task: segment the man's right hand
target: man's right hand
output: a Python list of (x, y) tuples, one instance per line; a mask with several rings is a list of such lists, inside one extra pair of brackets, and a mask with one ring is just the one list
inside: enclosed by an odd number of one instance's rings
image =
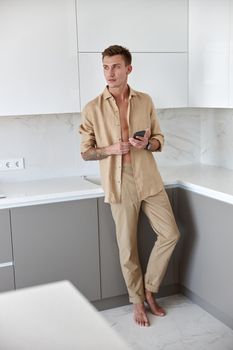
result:
[(129, 151), (131, 146), (129, 142), (119, 142), (112, 145), (105, 147), (99, 148), (95, 148), (93, 147), (83, 153), (81, 153), (82, 158), (86, 161), (93, 160), (99, 160), (109, 157), (107, 156), (116, 155), (127, 154)]
[(109, 146), (105, 147), (105, 150), (106, 154), (111, 155), (119, 155), (123, 154), (123, 155), (128, 153), (130, 149), (131, 144), (129, 143), (131, 142), (118, 142), (114, 144)]

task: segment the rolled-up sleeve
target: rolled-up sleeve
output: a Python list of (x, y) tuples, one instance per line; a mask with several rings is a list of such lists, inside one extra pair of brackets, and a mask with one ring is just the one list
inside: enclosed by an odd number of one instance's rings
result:
[(81, 153), (85, 153), (87, 151), (91, 148), (96, 147), (96, 137), (95, 139), (94, 129), (91, 116), (90, 113), (88, 116), (88, 112), (84, 109), (82, 113), (82, 123), (79, 127), (79, 132), (81, 135)]
[(156, 112), (154, 105), (151, 99), (151, 134), (150, 139), (157, 139), (160, 143), (160, 148), (156, 151), (162, 151), (162, 150), (164, 143), (164, 136), (161, 131), (159, 123)]

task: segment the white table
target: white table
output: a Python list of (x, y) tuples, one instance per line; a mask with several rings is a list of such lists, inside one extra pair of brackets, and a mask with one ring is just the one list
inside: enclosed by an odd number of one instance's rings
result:
[(121, 339), (96, 310), (70, 282), (66, 281), (59, 282), (0, 294), (0, 350), (77, 350), (97, 349), (106, 350), (130, 350), (129, 346)]

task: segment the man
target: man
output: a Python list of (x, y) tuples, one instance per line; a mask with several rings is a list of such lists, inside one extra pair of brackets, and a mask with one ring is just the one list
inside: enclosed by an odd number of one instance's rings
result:
[[(165, 312), (157, 303), (153, 296), (158, 290), (166, 270), (170, 257), (179, 237), (179, 232), (159, 173), (152, 152), (161, 151), (164, 140), (159, 125), (151, 98), (145, 94), (134, 90), (127, 84), (128, 76), (132, 72), (131, 55), (127, 48), (117, 45), (113, 45), (103, 51), (102, 56), (103, 68), (107, 86), (102, 94), (87, 104), (82, 113), (83, 121), (79, 131), (82, 135), (81, 153), (84, 160), (99, 160), (102, 185), (105, 192), (105, 202), (110, 203), (116, 229), (116, 234), (122, 271), (129, 294), (129, 300), (133, 303), (134, 313), (134, 319), (137, 324), (143, 326), (149, 326), (149, 320), (145, 310), (144, 301), (148, 303), (152, 313), (158, 316), (164, 316)], [(157, 236), (157, 240), (152, 250), (149, 260), (146, 273), (143, 279), (139, 261), (137, 247), (137, 224), (140, 207), (145, 212)], [(133, 138), (134, 132), (145, 130), (144, 136)]]

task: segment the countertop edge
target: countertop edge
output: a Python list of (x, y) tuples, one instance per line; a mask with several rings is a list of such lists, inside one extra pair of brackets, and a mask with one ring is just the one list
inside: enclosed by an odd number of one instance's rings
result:
[[(78, 192), (65, 192), (47, 195), (33, 196), (21, 197), (13, 199), (8, 198), (4, 199), (4, 203), (0, 204), (0, 209), (10, 209), (35, 205), (49, 204), (55, 203), (72, 201), (77, 200), (99, 198), (104, 197), (103, 189), (99, 186), (98, 190), (86, 190), (82, 193)], [(225, 193), (202, 186), (180, 180), (174, 180), (170, 181), (164, 181), (165, 188), (182, 188), (214, 199), (222, 201), (226, 203), (233, 204), (233, 196)]]
[(49, 204), (63, 202), (86, 199), (103, 197), (104, 195), (102, 188), (101, 188), (97, 191), (85, 191), (85, 193), (67, 192), (55, 194), (46, 195), (34, 196), (20, 197), (16, 199), (13, 200), (9, 198), (5, 199), (3, 204), (0, 204), (0, 210), (3, 209), (10, 209), (35, 205)]
[[(5, 187), (7, 197), (0, 199), (0, 209), (6, 209), (36, 205), (71, 201), (85, 199), (104, 197), (104, 192), (99, 182), (99, 176), (76, 176), (69, 178), (50, 179), (32, 182), (17, 183), (9, 184)], [(178, 167), (173, 169), (168, 168), (163, 175), (165, 188), (182, 188), (226, 203), (233, 204), (233, 171), (226, 169), (207, 166), (202, 166), (194, 165), (191, 169), (187, 167), (181, 168)], [(193, 171), (201, 175), (197, 179), (191, 175)], [(188, 170), (184, 177), (183, 175), (183, 169)], [(220, 182), (224, 182), (229, 185), (224, 187)], [(218, 182), (213, 181), (213, 175), (217, 178)], [(39, 190), (35, 191), (36, 186), (39, 186)], [(232, 188), (230, 187), (232, 178)], [(22, 190), (19, 186), (24, 186)], [(9, 193), (7, 193), (8, 188)]]

